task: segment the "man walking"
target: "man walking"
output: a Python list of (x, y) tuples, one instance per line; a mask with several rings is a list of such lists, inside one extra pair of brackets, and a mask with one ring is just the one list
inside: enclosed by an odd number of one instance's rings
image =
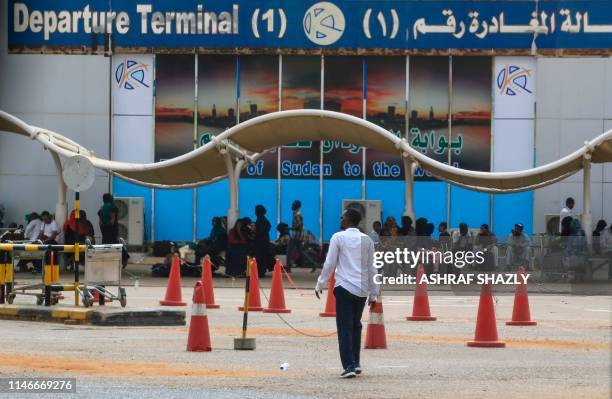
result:
[(343, 371), (340, 378), (352, 378), (361, 373), (360, 358), (361, 334), (362, 330), (361, 317), (367, 300), (370, 306), (375, 304), (379, 289), (378, 285), (374, 283), (374, 277), (377, 273), (373, 262), (374, 244), (370, 237), (360, 232), (357, 227), (361, 219), (360, 213), (352, 209), (346, 209), (342, 215), (341, 224), (342, 231), (334, 234), (331, 239), (327, 257), (315, 288), (315, 294), (318, 299), (335, 268), (335, 286), (333, 290), (336, 300), (336, 321), (340, 355)]

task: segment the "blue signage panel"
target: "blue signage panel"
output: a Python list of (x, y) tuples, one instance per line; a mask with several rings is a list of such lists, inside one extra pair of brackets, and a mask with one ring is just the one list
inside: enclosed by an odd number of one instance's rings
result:
[(96, 0), (85, 1), (78, 0), (25, 0), (8, 2), (8, 41), (10, 50), (46, 47), (86, 47), (108, 43), (109, 36), (115, 46), (130, 48), (247, 48), (314, 49), (321, 48), (344, 49), (529, 49), (612, 49), (612, 2), (608, 0), (566, 1), (372, 1), (346, 0), (321, 1), (287, 0), (215, 0), (207, 1), (185, 0), (161, 1), (128, 0), (122, 1)]

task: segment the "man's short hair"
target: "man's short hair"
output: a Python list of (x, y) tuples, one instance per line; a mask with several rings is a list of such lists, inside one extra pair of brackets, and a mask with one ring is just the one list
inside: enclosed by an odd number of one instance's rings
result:
[(575, 203), (574, 199), (572, 197), (568, 197), (565, 202), (567, 204), (565, 205), (573, 204)]
[(41, 213), (41, 217), (46, 216), (50, 216), (50, 213), (48, 211), (44, 211), (42, 212)]
[(113, 197), (110, 193), (107, 193), (103, 194), (103, 202), (105, 203), (109, 203), (114, 201)]
[(345, 210), (345, 214), (347, 218), (353, 226), (358, 226), (361, 220), (361, 214), (357, 211), (355, 209), (349, 208)]

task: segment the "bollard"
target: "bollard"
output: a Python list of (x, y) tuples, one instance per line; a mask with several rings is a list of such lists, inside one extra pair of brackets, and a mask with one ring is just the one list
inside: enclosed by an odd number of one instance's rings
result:
[(47, 250), (44, 257), (45, 263), (48, 258), (50, 258), (49, 264), (44, 264), (43, 269), (44, 293), (44, 306), (51, 306), (51, 291), (53, 256), (53, 251)]
[(5, 302), (5, 279), (6, 261), (5, 257), (7, 252), (3, 252), (3, 258), (0, 262), (0, 304), (4, 304)]
[(254, 350), (256, 345), (255, 338), (246, 338), (247, 331), (247, 327), (249, 304), (250, 277), (251, 265), (251, 258), (247, 257), (246, 273), (245, 292), (244, 302), (243, 309), (243, 317), (242, 334), (240, 338), (234, 338), (234, 350)]

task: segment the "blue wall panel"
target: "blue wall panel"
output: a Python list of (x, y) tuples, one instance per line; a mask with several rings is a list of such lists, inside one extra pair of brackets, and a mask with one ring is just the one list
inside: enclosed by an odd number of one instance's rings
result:
[(447, 184), (443, 182), (415, 182), (414, 202), (414, 209), (416, 218), (425, 217), (429, 222), (434, 224), (435, 228), (434, 236), (437, 236), (437, 227), (440, 222), (446, 221), (447, 211)]
[(510, 233), (516, 223), (522, 223), (524, 226), (524, 232), (528, 234), (533, 234), (533, 207), (534, 195), (532, 191), (512, 194), (500, 194), (494, 195), (493, 210), (493, 230), (499, 237), (507, 237)]
[(281, 221), (290, 225), (292, 221), (292, 216), (291, 205), (294, 200), (300, 200), (302, 204), (302, 213), (304, 220), (305, 230), (310, 230), (317, 238), (320, 236), (319, 225), (320, 199), (320, 184), (318, 179), (281, 179)]
[(333, 234), (339, 230), (341, 214), (342, 214), (342, 199), (361, 199), (362, 184), (362, 180), (324, 180), (323, 191), (324, 197), (323, 220), (323, 240), (326, 241), (330, 239)]
[(193, 189), (173, 190), (167, 190), (155, 189), (155, 240), (166, 240), (189, 241), (193, 240), (193, 213), (194, 209), (193, 196)]
[[(239, 184), (239, 208), (241, 217), (249, 217), (255, 222), (255, 206), (259, 204), (263, 205), (267, 211), (266, 215), (272, 227), (270, 234), (272, 240), (277, 238), (276, 228), (277, 214), (277, 193), (278, 191), (276, 179), (257, 179), (241, 178)], [(229, 197), (225, 205), (229, 207)]]
[(226, 216), (229, 205), (229, 187), (228, 180), (226, 179), (214, 183), (197, 188), (197, 238), (200, 239), (208, 237), (212, 226), (211, 221), (214, 216)]
[[(404, 207), (404, 189), (405, 191), (404, 181), (368, 180), (366, 182), (366, 199), (371, 200), (381, 200), (382, 210), (381, 223), (389, 216), (394, 216), (399, 223)], [(368, 226), (368, 232), (371, 227), (372, 226)]]
[(451, 213), (450, 228), (457, 228), (461, 222), (467, 223), (469, 228), (478, 228), (483, 224), (489, 224), (490, 220), (490, 211), (489, 194), (474, 191), (454, 186), (451, 186)]
[(152, 217), (152, 200), (151, 189), (131, 183), (116, 177), (112, 177), (112, 192), (114, 197), (143, 197), (145, 204), (145, 236), (147, 240), (150, 240), (150, 232)]

